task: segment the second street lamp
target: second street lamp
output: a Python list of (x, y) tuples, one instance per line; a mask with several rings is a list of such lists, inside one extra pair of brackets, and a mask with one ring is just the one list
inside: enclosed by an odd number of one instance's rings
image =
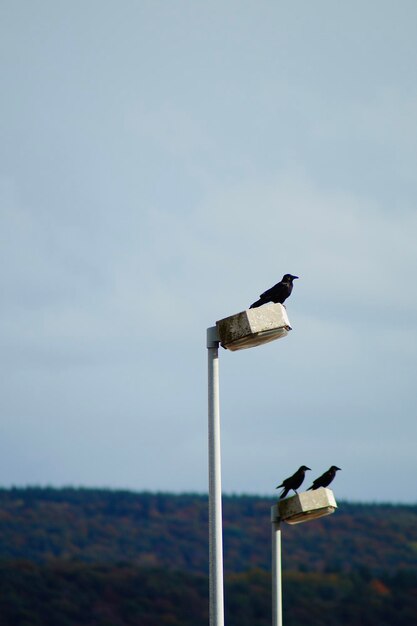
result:
[(333, 492), (329, 489), (325, 488), (321, 488), (315, 491), (308, 491), (280, 501), (271, 508), (272, 538), (272, 626), (282, 626), (282, 578), (281, 555), (281, 522), (283, 521), (292, 525), (310, 521), (333, 513), (337, 507)]

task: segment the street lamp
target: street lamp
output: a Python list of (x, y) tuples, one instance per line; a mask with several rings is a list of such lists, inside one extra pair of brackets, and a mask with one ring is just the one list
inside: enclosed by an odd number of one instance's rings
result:
[(304, 492), (297, 495), (280, 501), (271, 507), (272, 539), (272, 626), (282, 626), (282, 579), (281, 556), (281, 522), (284, 521), (289, 524), (297, 524), (313, 520), (333, 513), (337, 507), (333, 492), (329, 489), (325, 488), (320, 488), (316, 490)]
[(216, 326), (207, 328), (208, 369), (208, 438), (209, 460), (209, 568), (210, 602), (210, 626), (224, 626), (223, 569), (221, 463), (219, 384), (218, 348), (220, 344), (226, 349), (233, 351), (257, 346), (286, 336), (291, 329), (285, 307), (281, 304), (268, 304), (261, 307), (249, 309), (216, 322)]

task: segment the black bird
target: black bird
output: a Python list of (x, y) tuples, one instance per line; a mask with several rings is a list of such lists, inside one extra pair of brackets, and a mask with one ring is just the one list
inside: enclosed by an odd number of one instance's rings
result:
[(276, 284), (272, 287), (260, 295), (259, 299), (250, 306), (250, 308), (255, 308), (267, 303), (270, 302), (283, 304), (285, 300), (289, 297), (292, 291), (293, 287), (293, 280), (299, 277), (294, 275), (289, 274), (285, 274), (280, 282)]
[(337, 471), (342, 470), (338, 466), (332, 465), (329, 469), (321, 475), (321, 476), (314, 480), (312, 486), (307, 489), (310, 490), (315, 490), (321, 487), (326, 487), (332, 482), (335, 477)]
[(280, 496), (280, 500), (281, 499), (285, 498), (289, 491), (293, 490), (296, 494), (298, 489), (304, 480), (305, 476), (305, 472), (311, 469), (306, 466), (302, 465), (293, 475), (283, 481), (280, 485), (276, 487), (276, 489), (284, 487)]

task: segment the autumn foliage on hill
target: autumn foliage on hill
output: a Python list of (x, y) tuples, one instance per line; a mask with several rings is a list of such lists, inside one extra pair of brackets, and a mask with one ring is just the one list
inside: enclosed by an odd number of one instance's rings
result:
[[(131, 626), (200, 625), (208, 623), (208, 550), (207, 497), (193, 494), (174, 495), (86, 489), (29, 489), (0, 490), (0, 625), (5, 626)], [(417, 614), (417, 506), (340, 504), (335, 515), (306, 524), (283, 528), (284, 619), (287, 626), (316, 625), (402, 626), (414, 622)], [(228, 625), (263, 626), (271, 622), (270, 539), (270, 509), (273, 499), (247, 496), (224, 497), (225, 602)]]

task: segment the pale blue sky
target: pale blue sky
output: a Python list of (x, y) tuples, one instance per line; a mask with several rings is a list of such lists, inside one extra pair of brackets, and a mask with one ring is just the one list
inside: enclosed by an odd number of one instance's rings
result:
[(0, 5), (0, 66), (2, 90), (0, 125), (0, 348), (0, 484), (67, 484), (181, 491), (207, 491), (206, 328), (221, 318), (244, 309), (286, 272), (300, 275), (287, 308), (294, 330), (285, 340), (241, 353), (220, 352), (224, 491), (272, 494), (277, 483), (303, 463), (313, 468), (312, 478), (334, 463), (343, 468), (334, 485), (337, 498), (417, 502), (416, 476), (417, 237), (417, 6), (414, 1), (292, 2), (91, 1), (21, 0)]

